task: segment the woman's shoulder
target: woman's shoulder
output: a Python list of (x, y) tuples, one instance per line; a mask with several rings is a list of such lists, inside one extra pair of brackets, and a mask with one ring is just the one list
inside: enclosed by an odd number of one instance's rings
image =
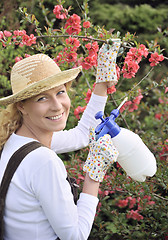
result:
[(18, 172), (24, 173), (25, 177), (26, 175), (28, 179), (32, 179), (32, 177), (36, 176), (38, 177), (43, 175), (44, 177), (48, 176), (49, 172), (53, 174), (57, 175), (58, 171), (65, 171), (64, 168), (63, 163), (62, 161), (54, 151), (44, 146), (42, 146), (40, 147), (35, 149), (27, 154), (23, 160), (21, 164), (20, 169)]
[(40, 161), (40, 164), (49, 162), (50, 161), (54, 161), (59, 158), (55, 152), (49, 148), (45, 146), (41, 145), (40, 147), (36, 148), (29, 152), (25, 158), (32, 159), (31, 161), (36, 161), (38, 164)]
[(45, 146), (39, 142), (31, 138), (26, 137), (18, 135), (17, 135), (14, 133), (13, 133), (8, 140), (5, 145), (5, 151), (13, 153), (18, 152), (24, 156), (27, 157), (31, 156), (32, 157), (37, 157), (42, 159), (46, 157), (46, 155), (51, 157), (55, 157), (57, 155), (51, 149)]
[[(53, 165), (61, 164), (61, 160), (55, 152), (49, 148), (32, 139), (31, 139), (13, 134), (10, 138), (6, 144), (4, 148), (4, 154), (3, 154), (5, 159), (9, 159), (12, 155), (21, 149), (23, 149), (23, 160), (20, 165), (24, 168), (28, 169), (29, 168), (33, 170), (39, 168), (39, 166), (44, 166), (48, 164)], [(37, 146), (36, 148), (36, 144), (37, 142)], [(20, 154), (22, 155), (21, 151)]]

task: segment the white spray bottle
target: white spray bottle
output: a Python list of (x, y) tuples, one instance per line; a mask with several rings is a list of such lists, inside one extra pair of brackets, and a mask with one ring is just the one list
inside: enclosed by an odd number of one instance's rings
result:
[(103, 119), (104, 114), (102, 111), (98, 112), (95, 116), (96, 119), (101, 119), (102, 121), (95, 129), (96, 138), (98, 138), (105, 135), (105, 134), (109, 134), (112, 138), (112, 140), (119, 152), (119, 155), (117, 161), (129, 176), (134, 180), (144, 182), (147, 176), (152, 177), (156, 172), (157, 168), (156, 164), (156, 160), (154, 156), (138, 135), (129, 130), (124, 128), (120, 128), (115, 121), (119, 114), (119, 110), (124, 103), (128, 99), (124, 99), (124, 100), (117, 109), (115, 109), (111, 112), (110, 116)]

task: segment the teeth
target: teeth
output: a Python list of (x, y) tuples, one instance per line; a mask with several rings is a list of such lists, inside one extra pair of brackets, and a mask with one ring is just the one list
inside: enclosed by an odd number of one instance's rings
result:
[(62, 114), (52, 117), (47, 117), (52, 120), (56, 120), (62, 117)]

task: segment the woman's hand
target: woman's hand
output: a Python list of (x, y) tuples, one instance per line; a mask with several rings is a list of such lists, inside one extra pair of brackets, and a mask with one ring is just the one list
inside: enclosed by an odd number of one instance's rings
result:
[(113, 163), (116, 161), (119, 153), (118, 152), (114, 145), (113, 146), (112, 140), (109, 134), (107, 134), (102, 137), (101, 137), (96, 141), (94, 128), (91, 128), (90, 131), (89, 145), (90, 149), (87, 159), (84, 165), (83, 170), (88, 173), (90, 178), (96, 181), (101, 182), (102, 182), (105, 175), (108, 169), (111, 165)]
[(96, 78), (96, 83), (94, 91), (93, 90), (94, 94), (101, 96), (107, 96), (107, 88), (108, 88), (117, 83), (116, 63), (116, 61), (117, 55), (119, 51), (121, 43), (121, 40), (119, 39), (112, 39), (110, 44), (103, 44), (98, 54), (98, 62)]
[(96, 83), (104, 82), (108, 82), (108, 87), (110, 87), (115, 84), (117, 83), (116, 63), (116, 60), (119, 49), (120, 49), (121, 41), (120, 39), (110, 39), (110, 44), (103, 44), (98, 54), (98, 62), (96, 78)]

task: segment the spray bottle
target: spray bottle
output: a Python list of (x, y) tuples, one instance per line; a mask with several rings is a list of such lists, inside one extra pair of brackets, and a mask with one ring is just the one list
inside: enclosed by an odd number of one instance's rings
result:
[(125, 171), (132, 179), (137, 181), (144, 182), (147, 176), (152, 177), (156, 172), (157, 168), (156, 164), (156, 160), (154, 156), (138, 135), (131, 131), (127, 129), (118, 126), (115, 120), (118, 116), (120, 112), (119, 111), (122, 106), (127, 100), (127, 98), (125, 98), (118, 108), (112, 111), (109, 117), (103, 118), (104, 113), (102, 111), (98, 112), (95, 116), (96, 119), (101, 119), (102, 122), (96, 127), (95, 132), (97, 139), (106, 134), (109, 134), (112, 138), (112, 140), (119, 152), (119, 155), (117, 161)]

